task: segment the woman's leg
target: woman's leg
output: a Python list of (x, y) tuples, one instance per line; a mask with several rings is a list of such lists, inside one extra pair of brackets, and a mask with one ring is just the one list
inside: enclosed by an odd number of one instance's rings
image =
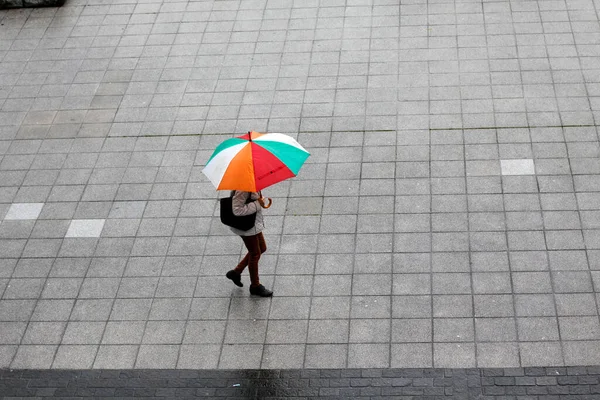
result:
[(242, 259), (239, 263), (233, 270), (239, 273), (242, 273), (243, 271), (246, 267), (248, 265), (249, 253), (247, 253)]
[[(248, 265), (248, 260), (250, 257), (250, 253), (246, 253), (246, 255), (242, 259), (238, 265), (234, 268), (234, 271), (241, 273), (245, 270)], [(261, 254), (267, 251), (267, 243), (265, 242), (265, 238), (262, 233), (261, 231), (257, 236), (258, 236), (258, 243), (260, 250)], [(242, 241), (243, 239), (246, 236), (242, 236)], [(248, 248), (248, 246), (245, 247)]]
[(255, 249), (258, 255), (258, 257), (250, 256), (248, 262), (248, 266), (251, 283), (251, 287), (255, 287), (260, 285), (259, 275), (258, 268), (258, 262), (262, 253), (266, 252), (266, 243), (262, 232), (254, 236), (256, 239)]
[[(249, 253), (247, 253), (242, 259), (239, 263), (233, 270), (237, 272), (241, 274), (248, 265), (249, 257)], [(265, 253), (267, 249), (265, 240), (263, 235), (262, 232), (258, 234), (257, 233), (258, 241), (261, 255), (264, 251)], [(248, 249), (247, 245), (246, 246)]]
[(237, 286), (242, 287), (243, 285), (240, 280), (241, 272), (248, 266), (251, 283), (250, 292), (253, 295), (257, 295), (263, 297), (268, 297), (272, 296), (273, 292), (267, 289), (262, 285), (260, 283), (258, 269), (258, 263), (262, 253), (266, 252), (266, 243), (263, 234), (261, 233), (253, 236), (242, 236), (245, 245), (248, 250), (248, 252), (235, 269), (230, 271), (226, 275), (226, 277), (233, 281)]
[(266, 252), (267, 248), (265, 240), (262, 232), (261, 232), (256, 236), (258, 236), (260, 249), (261, 250), (261, 254)]
[[(262, 253), (263, 248), (266, 249), (266, 245), (264, 245), (264, 239), (261, 232), (260, 234), (251, 236), (241, 236), (244, 243), (248, 251), (246, 255), (235, 268), (234, 271), (241, 273), (248, 265), (251, 282), (251, 286), (256, 286), (260, 284), (258, 274), (258, 262)], [(263, 245), (260, 245), (262, 241)]]

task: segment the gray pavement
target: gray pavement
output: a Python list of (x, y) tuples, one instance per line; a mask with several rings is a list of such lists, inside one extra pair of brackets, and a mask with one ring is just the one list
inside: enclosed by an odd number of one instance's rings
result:
[[(600, 364), (600, 172), (598, 124), (600, 105), (600, 2), (596, 0), (536, 1), (250, 0), (171, 2), (68, 0), (62, 8), (0, 11), (0, 368), (259, 368), (514, 367)], [(247, 289), (234, 287), (223, 275), (242, 255), (242, 242), (219, 223), (216, 191), (200, 171), (218, 142), (249, 130), (290, 133), (313, 154), (298, 177), (264, 191), (275, 201), (266, 218), (268, 251), (261, 261), (262, 282), (276, 292), (272, 299), (250, 298)]]

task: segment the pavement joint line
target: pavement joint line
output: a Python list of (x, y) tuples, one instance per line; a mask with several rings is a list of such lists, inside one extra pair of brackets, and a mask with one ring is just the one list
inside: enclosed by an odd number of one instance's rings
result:
[[(596, 124), (583, 124), (579, 125), (538, 125), (492, 126), (470, 127), (457, 127), (427, 128), (405, 129), (384, 129), (362, 130), (299, 130), (291, 132), (285, 131), (281, 131), (280, 133), (351, 133), (394, 132), (399, 133), (415, 131), (459, 131), (482, 130), (524, 129), (553, 128), (572, 128), (599, 127), (600, 125)], [(212, 136), (243, 135), (247, 132), (219, 132), (184, 134), (179, 134), (175, 133), (169, 134), (151, 134), (129, 135), (119, 135), (107, 136), (106, 139), (115, 138), (148, 138), (171, 137), (193, 137)], [(1, 139), (8, 141), (18, 141), (41, 140), (39, 139), (26, 139), (16, 138), (14, 139)], [(72, 138), (63, 138), (66, 139), (74, 139)]]

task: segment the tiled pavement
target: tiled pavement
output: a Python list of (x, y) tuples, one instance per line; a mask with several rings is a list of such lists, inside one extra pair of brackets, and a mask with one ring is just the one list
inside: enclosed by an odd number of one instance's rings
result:
[[(600, 101), (600, 3), (590, 0), (489, 1), (307, 0), (232, 0), (148, 2), (131, 0), (68, 0), (63, 8), (0, 11), (0, 368), (134, 368), (347, 368), (426, 367), (447, 368), (600, 365), (600, 170), (598, 128)], [(203, 164), (220, 140), (249, 130), (286, 132), (297, 138), (313, 154), (298, 177), (264, 191), (275, 203), (267, 212), (267, 253), (261, 261), (262, 280), (277, 295), (272, 299), (249, 298), (247, 288), (237, 289), (222, 276), (242, 255), (241, 241), (219, 225), (215, 190), (201, 173)]]

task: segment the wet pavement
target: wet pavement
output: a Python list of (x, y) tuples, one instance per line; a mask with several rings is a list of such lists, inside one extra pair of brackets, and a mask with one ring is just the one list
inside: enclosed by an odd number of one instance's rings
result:
[(597, 399), (600, 394), (600, 377), (598, 368), (572, 368), (456, 369), (389, 369), (265, 370), (192, 370), (170, 371), (159, 370), (61, 371), (0, 371), (0, 388), (8, 397), (49, 399), (64, 398), (91, 398), (112, 397), (138, 399), (202, 398), (207, 399), (427, 399), (470, 399), (489, 400), (512, 399), (543, 400), (576, 399)]
[[(600, 170), (598, 129), (600, 85), (600, 27), (597, 1), (535, 1), (249, 0), (148, 2), (132, 0), (69, 0), (60, 8), (0, 11), (0, 367), (22, 370), (245, 369), (466, 368), (493, 368), (600, 366)], [(243, 255), (242, 242), (219, 223), (216, 191), (200, 171), (217, 144), (226, 138), (251, 130), (291, 134), (312, 153), (298, 177), (263, 191), (275, 201), (266, 214), (267, 253), (261, 260), (261, 281), (276, 293), (272, 299), (250, 298), (247, 287), (237, 288), (223, 276)]]

